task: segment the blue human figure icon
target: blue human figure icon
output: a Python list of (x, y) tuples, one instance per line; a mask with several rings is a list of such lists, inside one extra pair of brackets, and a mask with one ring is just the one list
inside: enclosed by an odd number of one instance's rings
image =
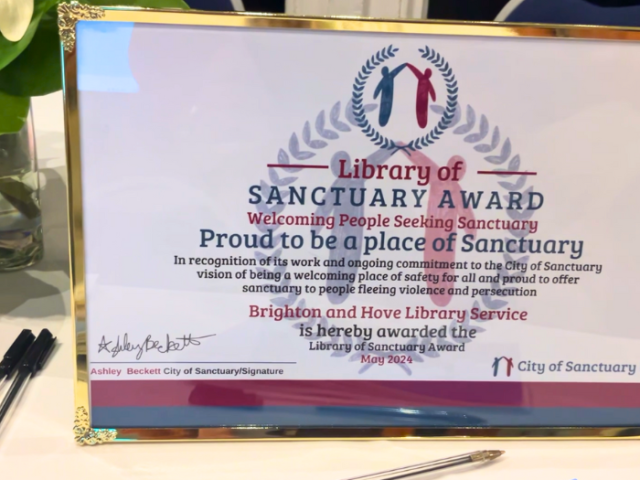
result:
[(492, 367), (493, 369), (493, 375), (495, 378), (498, 374), (499, 365), (501, 360), (501, 358), (500, 357), (496, 357), (494, 360)]
[[(343, 215), (347, 215), (351, 218), (362, 218), (365, 214), (365, 205), (361, 202), (342, 202), (336, 205), (332, 205), (330, 199), (331, 193), (337, 189), (348, 192), (353, 190), (361, 193), (365, 188), (366, 179), (338, 178), (340, 160), (346, 160), (347, 171), (352, 172), (351, 156), (346, 151), (337, 151), (331, 159), (331, 170), (336, 178), (324, 197), (322, 205), (318, 207), (315, 213), (317, 217), (328, 217), (332, 216), (336, 219), (340, 219)], [(347, 222), (343, 225), (335, 225), (331, 233), (337, 240), (339, 247), (329, 250), (329, 264), (332, 265), (342, 260), (347, 263), (346, 267), (328, 267), (326, 271), (331, 275), (337, 276), (341, 273), (355, 276), (358, 272), (359, 266), (350, 266), (355, 263), (359, 263), (362, 258), (362, 244), (364, 227), (360, 225), (354, 225)], [(383, 147), (365, 157), (371, 165), (382, 165), (390, 159), (394, 153), (390, 150)], [(349, 295), (328, 292), (327, 297), (331, 304), (338, 305), (349, 299)], [(353, 250), (344, 248), (345, 240), (350, 237), (356, 239), (357, 249)], [(343, 280), (327, 280), (326, 287), (340, 287), (349, 283)], [(318, 235), (323, 227), (311, 227)]]
[(392, 110), (394, 93), (394, 81), (396, 76), (408, 65), (405, 63), (390, 71), (388, 67), (384, 66), (381, 70), (382, 77), (377, 86), (374, 93), (374, 100), (380, 95), (379, 123), (381, 127), (386, 126), (390, 118)]

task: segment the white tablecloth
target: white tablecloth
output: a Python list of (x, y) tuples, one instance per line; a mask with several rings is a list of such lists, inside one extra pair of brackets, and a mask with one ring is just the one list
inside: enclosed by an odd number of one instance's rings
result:
[(73, 369), (68, 267), (66, 204), (65, 198), (66, 180), (63, 126), (62, 95), (55, 94), (34, 100), (34, 106), (40, 167), (46, 183), (42, 188), (42, 198), (46, 253), (44, 261), (31, 270), (0, 275), (0, 353), (4, 351), (22, 328), (48, 328), (58, 337), (60, 345), (44, 372), (34, 379), (14, 415), (0, 436), (0, 480), (43, 479), (90, 480), (164, 479), (223, 480), (337, 480), (376, 471), (486, 448), (507, 450), (507, 455), (491, 465), (432, 475), (423, 478), (437, 478), (450, 474), (461, 480), (637, 480), (640, 476), (640, 441), (419, 441), (228, 443), (170, 444), (115, 444), (81, 448), (73, 442)]

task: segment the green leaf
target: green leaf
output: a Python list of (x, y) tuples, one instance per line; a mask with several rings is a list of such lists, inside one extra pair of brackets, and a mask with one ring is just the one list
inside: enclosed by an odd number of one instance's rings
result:
[(29, 112), (30, 98), (14, 96), (0, 92), (0, 134), (18, 132), (23, 126)]
[(25, 34), (21, 40), (17, 42), (11, 42), (5, 38), (0, 33), (0, 70), (15, 59), (29, 45), (35, 34), (39, 23), (44, 13), (57, 4), (59, 0), (35, 0), (34, 5), (34, 13), (30, 24)]
[(83, 0), (79, 3), (83, 3), (101, 6), (124, 6), (148, 8), (170, 8), (189, 9), (189, 6), (183, 0)]
[(0, 71), (0, 90), (10, 95), (26, 97), (44, 95), (62, 89), (62, 80), (59, 37), (57, 23), (57, 14), (55, 9), (50, 9), (42, 18), (35, 35), (27, 48), (10, 64)]
[(25, 34), (21, 40), (17, 42), (11, 42), (5, 38), (0, 33), (0, 68), (4, 67), (12, 61), (27, 47), (34, 35), (38, 25), (40, 18), (34, 16)]
[(5, 178), (0, 179), (0, 194), (11, 203), (13, 207), (29, 219), (34, 219), (40, 214), (40, 210), (33, 197), (33, 190), (23, 183), (6, 176)]

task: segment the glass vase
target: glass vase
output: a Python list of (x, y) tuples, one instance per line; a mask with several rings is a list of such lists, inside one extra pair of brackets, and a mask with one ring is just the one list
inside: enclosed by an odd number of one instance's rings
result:
[(43, 244), (38, 173), (33, 122), (31, 112), (20, 132), (9, 134), (0, 134), (0, 272), (12, 271), (28, 267), (39, 261), (43, 255)]

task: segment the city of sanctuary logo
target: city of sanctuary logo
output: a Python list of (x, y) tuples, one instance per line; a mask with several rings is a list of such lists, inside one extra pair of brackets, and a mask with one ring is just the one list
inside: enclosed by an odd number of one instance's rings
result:
[(510, 377), (513, 370), (514, 363), (512, 358), (503, 356), (501, 357), (497, 357), (495, 358), (492, 366), (493, 370), (493, 376), (497, 377), (501, 369), (501, 365), (503, 365), (502, 369), (507, 377)]
[(504, 378), (508, 378), (512, 376), (513, 372), (531, 372), (539, 375), (543, 375), (551, 373), (600, 373), (623, 374), (631, 376), (636, 375), (637, 364), (619, 363), (589, 362), (584, 362), (566, 361), (562, 360), (555, 362), (539, 362), (528, 360), (514, 361), (512, 357), (501, 356), (495, 357), (491, 365), (493, 377)]
[[(361, 67), (352, 85), (352, 103), (355, 122), (364, 134), (377, 146), (395, 152), (399, 150), (412, 151), (420, 150), (429, 146), (436, 142), (454, 121), (458, 104), (458, 84), (452, 68), (443, 56), (428, 46), (420, 49), (409, 59), (400, 60), (396, 56), (400, 49), (391, 45), (374, 53)], [(415, 115), (415, 137), (404, 145), (395, 142), (386, 131), (393, 114), (397, 93), (396, 83), (399, 75), (408, 75), (414, 79), (415, 91), (414, 109)], [(379, 107), (375, 115), (369, 118), (364, 102), (366, 85), (370, 85), (374, 100), (379, 101)], [(443, 104), (441, 117), (433, 123), (429, 116), (430, 107), (439, 97)], [(440, 78), (441, 92), (437, 92), (434, 80)]]

